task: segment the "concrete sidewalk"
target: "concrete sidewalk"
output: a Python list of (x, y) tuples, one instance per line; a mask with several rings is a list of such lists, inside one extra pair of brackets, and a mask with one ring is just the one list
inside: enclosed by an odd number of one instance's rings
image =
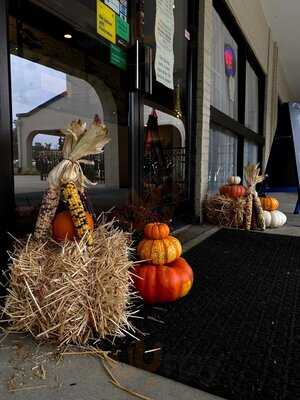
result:
[[(30, 337), (19, 334), (20, 335), (11, 335), (0, 343), (0, 400), (127, 400), (137, 398), (110, 384), (110, 378), (104, 369), (101, 360), (89, 355), (71, 355), (61, 358), (57, 356), (55, 347), (48, 345), (37, 345)], [(120, 383), (128, 388), (154, 400), (217, 400), (218, 398), (195, 389), (145, 371), (137, 369), (121, 363), (117, 363), (112, 366), (113, 373)]]

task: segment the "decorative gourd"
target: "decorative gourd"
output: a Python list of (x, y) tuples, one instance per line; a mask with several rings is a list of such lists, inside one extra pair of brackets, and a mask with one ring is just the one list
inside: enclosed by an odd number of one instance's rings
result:
[[(54, 219), (52, 223), (52, 234), (53, 238), (57, 241), (63, 241), (66, 239), (70, 240), (74, 240), (77, 236), (76, 229), (73, 222), (72, 217), (69, 211), (64, 211), (57, 214)], [(93, 232), (94, 226), (92, 215), (86, 212), (86, 216), (88, 224), (89, 230)]]
[(277, 210), (272, 211), (268, 211), (264, 210), (264, 217), (266, 225), (266, 227), (275, 228), (283, 226), (286, 223), (287, 219), (286, 215), (282, 212)]
[(237, 198), (242, 197), (246, 195), (246, 190), (244, 186), (242, 185), (231, 184), (229, 185), (223, 185), (220, 189), (220, 194), (231, 198)]
[(230, 176), (228, 179), (228, 184), (231, 185), (239, 185), (241, 182), (241, 178), (238, 176)]
[(167, 238), (155, 240), (144, 238), (139, 244), (137, 248), (137, 252), (140, 259), (145, 260), (149, 260), (152, 264), (159, 265), (163, 265), (171, 262), (175, 260), (182, 255), (182, 247), (178, 239), (169, 235)]
[(163, 239), (168, 237), (170, 233), (170, 230), (168, 225), (163, 223), (149, 223), (145, 226), (144, 230), (144, 234), (145, 238), (150, 239)]
[(184, 258), (180, 258), (167, 265), (160, 265), (162, 266), (142, 264), (135, 267), (134, 275), (135, 286), (146, 303), (151, 304), (169, 302), (174, 301), (187, 295), (191, 288), (193, 283), (193, 273), (192, 269)]
[(263, 209), (269, 211), (273, 211), (278, 209), (279, 205), (279, 203), (277, 199), (273, 197), (265, 196), (267, 197), (260, 197), (261, 204)]

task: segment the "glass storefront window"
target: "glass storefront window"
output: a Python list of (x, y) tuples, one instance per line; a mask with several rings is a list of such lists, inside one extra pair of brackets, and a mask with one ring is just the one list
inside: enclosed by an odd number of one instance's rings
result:
[(211, 194), (218, 192), (220, 186), (227, 182), (228, 177), (232, 175), (236, 175), (237, 169), (237, 145), (238, 143), (237, 136), (228, 131), (221, 128), (215, 125), (212, 125), (210, 131), (209, 151), (208, 188), (208, 192)]
[[(145, 131), (144, 165), (143, 174), (143, 200), (150, 208), (156, 210), (165, 220), (172, 220), (173, 226), (180, 226), (192, 212), (192, 207), (186, 207), (188, 192), (187, 177), (190, 171), (187, 161), (188, 157), (186, 146), (189, 141), (187, 126), (188, 110), (188, 91), (187, 87), (188, 77), (188, 58), (192, 32), (188, 32), (188, 13), (189, 3), (181, 0), (174, 0), (173, 10), (174, 18), (174, 38), (173, 42), (174, 60), (173, 76), (174, 80), (174, 90), (157, 80), (155, 65), (156, 52), (155, 25), (158, 9), (156, 0), (146, 0), (144, 4), (145, 15), (144, 34), (144, 43), (146, 47), (146, 52), (152, 53), (152, 90), (145, 93), (144, 113)], [(155, 123), (157, 127), (151, 139), (148, 124), (151, 113), (157, 119)]]
[[(189, 36), (188, 27), (188, 2), (180, 0), (174, 0), (173, 12), (174, 14), (174, 38), (173, 42), (174, 60), (174, 75), (173, 73), (175, 91), (179, 93), (180, 99), (182, 102), (182, 109), (184, 110), (186, 95), (187, 65)], [(166, 87), (156, 80), (155, 69), (155, 52), (156, 48), (155, 27), (156, 12), (157, 12), (155, 0), (148, 0), (144, 2), (145, 17), (144, 26), (144, 42), (147, 49), (152, 49), (153, 73), (153, 85), (151, 97), (151, 101), (156, 101), (161, 105), (170, 109), (173, 110), (175, 106), (176, 98), (174, 91)]]
[(244, 166), (248, 165), (249, 164), (257, 164), (258, 162), (258, 146), (256, 143), (249, 141), (245, 140), (244, 143)]
[[(110, 45), (81, 31), (77, 31), (62, 20), (29, 2), (10, 1), (9, 13), (9, 33), (11, 56), (11, 67), (13, 127), (14, 178), (17, 212), (21, 214), (26, 207), (33, 213), (37, 213), (43, 191), (46, 187), (46, 178), (50, 169), (60, 161), (63, 141), (60, 131), (74, 119), (80, 119), (90, 124), (96, 113), (108, 128), (111, 141), (105, 148), (104, 153), (93, 157), (94, 166), (84, 166), (85, 174), (98, 185), (89, 188), (89, 195), (97, 213), (108, 210), (115, 206), (127, 204), (130, 192), (128, 112), (128, 85), (127, 72), (111, 63), (109, 53)], [(94, 5), (90, 9), (86, 6), (87, 15), (96, 17)], [(34, 214), (24, 223), (34, 224)], [(65, 38), (66, 31), (70, 33), (71, 38)], [(73, 5), (73, 13), (77, 6), (76, 1)], [(25, 228), (32, 229), (32, 225)], [(19, 225), (22, 219), (20, 214)]]
[[(211, 65), (211, 104), (216, 108), (231, 117), (237, 120), (238, 118), (238, 81), (237, 58), (238, 48), (237, 44), (234, 40), (225, 26), (216, 10), (213, 8), (213, 24)], [(232, 54), (234, 54), (236, 71), (234, 77), (229, 77), (225, 71), (225, 49), (226, 45), (230, 47)]]
[(145, 133), (144, 146), (144, 167), (143, 198), (144, 202), (149, 208), (157, 210), (164, 219), (173, 219), (177, 206), (185, 199), (186, 191), (186, 185), (185, 176), (186, 172), (185, 157), (185, 147), (186, 133), (183, 121), (171, 114), (159, 110), (155, 110), (146, 104), (144, 110)]
[(245, 111), (245, 123), (246, 127), (247, 127), (257, 133), (259, 129), (259, 82), (258, 78), (253, 69), (247, 61), (246, 66), (246, 88)]

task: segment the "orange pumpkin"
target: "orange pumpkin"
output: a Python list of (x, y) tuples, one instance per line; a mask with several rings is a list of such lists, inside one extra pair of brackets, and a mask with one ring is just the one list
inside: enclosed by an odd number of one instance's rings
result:
[[(73, 223), (71, 215), (69, 211), (64, 211), (57, 214), (54, 219), (52, 223), (52, 235), (55, 241), (63, 241), (66, 239), (70, 240), (74, 240), (77, 236), (76, 234), (76, 230)], [(92, 215), (86, 212), (86, 215), (88, 223), (89, 229), (92, 231), (94, 228), (93, 218)]]
[(167, 238), (155, 240), (149, 239), (143, 239), (139, 244), (137, 248), (137, 252), (139, 257), (143, 260), (148, 260), (152, 263), (156, 265), (163, 265), (171, 262), (177, 259), (182, 253), (182, 247), (178, 239), (169, 235)]
[(146, 303), (151, 304), (169, 302), (174, 301), (187, 295), (191, 288), (193, 283), (193, 273), (192, 269), (184, 258), (179, 258), (168, 265), (163, 265), (159, 266), (155, 265), (137, 265), (134, 270), (134, 275), (135, 286)]
[(144, 230), (144, 234), (145, 238), (152, 239), (163, 239), (168, 237), (170, 233), (170, 230), (168, 225), (163, 223), (149, 223), (145, 226)]
[(269, 211), (273, 211), (278, 209), (279, 207), (279, 203), (277, 199), (273, 197), (270, 197), (266, 196), (264, 197), (260, 197), (260, 199), (263, 210)]
[(246, 188), (242, 185), (238, 185), (234, 184), (232, 185), (223, 185), (220, 189), (220, 194), (231, 198), (237, 198), (242, 197), (246, 195)]

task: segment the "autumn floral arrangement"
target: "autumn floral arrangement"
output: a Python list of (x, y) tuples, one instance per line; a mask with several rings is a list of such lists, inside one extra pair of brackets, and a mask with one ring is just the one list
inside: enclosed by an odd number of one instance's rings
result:
[(256, 185), (264, 181), (265, 175), (261, 174), (259, 164), (248, 164), (244, 170), (245, 185), (241, 185), (241, 178), (238, 176), (230, 176), (226, 184), (222, 185), (219, 189), (219, 193), (207, 199), (204, 203), (204, 213), (207, 221), (212, 224), (235, 228), (250, 230), (266, 230), (265, 216), (261, 201), (256, 190)]
[(116, 221), (117, 226), (118, 226), (123, 230), (127, 232), (131, 233), (132, 241), (135, 248), (141, 239), (142, 239), (145, 226), (149, 223), (160, 222), (164, 222), (169, 223), (169, 221), (163, 218), (161, 214), (142, 204), (130, 204), (114, 208), (107, 216), (108, 219)]
[[(124, 335), (134, 328), (129, 321), (132, 295), (131, 287), (132, 283), (131, 270), (133, 266), (130, 256), (130, 236), (117, 227), (111, 222), (107, 223), (102, 219), (94, 221), (90, 211), (85, 188), (92, 183), (83, 175), (82, 164), (89, 163), (87, 156), (100, 153), (109, 140), (107, 127), (96, 116), (90, 127), (80, 121), (74, 121), (61, 132), (64, 136), (63, 159), (49, 174), (48, 180), (49, 186), (43, 198), (34, 232), (23, 240), (16, 240), (14, 249), (10, 256), (8, 291), (5, 304), (2, 310), (3, 318), (8, 322), (10, 330), (20, 332), (30, 332), (35, 338), (54, 341), (61, 346), (69, 343), (86, 344), (90, 339)], [(57, 211), (60, 200), (65, 203), (67, 210), (61, 213)]]

